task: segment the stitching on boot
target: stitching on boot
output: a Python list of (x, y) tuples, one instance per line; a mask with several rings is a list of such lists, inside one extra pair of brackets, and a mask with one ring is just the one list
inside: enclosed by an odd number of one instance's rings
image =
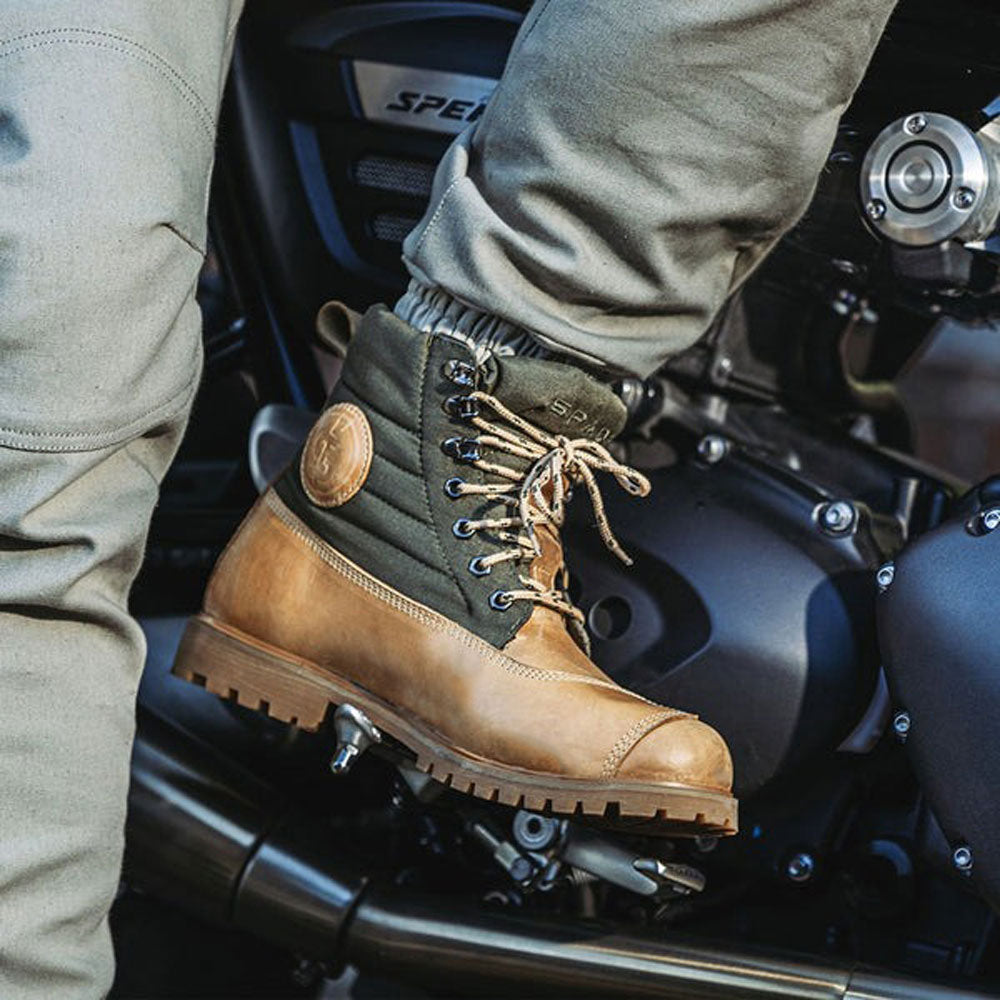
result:
[[(448, 571), (425, 560), (411, 551), (401, 547), (398, 541), (395, 547), (398, 554), (411, 560), (421, 567), (447, 580), (451, 579)], [(350, 507), (346, 510), (341, 508), (338, 516), (364, 535), (376, 541), (385, 541), (381, 537), (370, 530), (359, 520), (352, 519)]]
[(384, 455), (376, 452), (373, 456), (373, 462), (381, 462), (406, 475), (423, 481), (421, 473), (405, 467), (396, 462)]
[(339, 386), (349, 392), (354, 399), (362, 408), (370, 411), (380, 418), (391, 424), (398, 429), (413, 437), (418, 437), (412, 428), (401, 423), (372, 404), (369, 399), (363, 399), (357, 390), (349, 383), (342, 378)]
[(641, 718), (628, 729), (615, 743), (605, 758), (602, 766), (601, 777), (606, 780), (614, 778), (625, 758), (644, 737), (667, 721), (689, 717), (687, 713), (671, 709), (660, 709)]
[(389, 499), (374, 491), (369, 484), (365, 491), (367, 496), (385, 505), (408, 520), (413, 522), (422, 528), (426, 527), (425, 521), (402, 508)]
[[(384, 603), (435, 630), (458, 640), (464, 645), (475, 650), (487, 661), (525, 679), (549, 682), (572, 682), (628, 694), (638, 701), (653, 704), (640, 696), (627, 692), (612, 682), (598, 678), (578, 675), (564, 671), (544, 670), (526, 665), (507, 656), (469, 631), (386, 586), (351, 562), (316, 535), (291, 512), (277, 495), (269, 492), (263, 498), (265, 505), (287, 530), (296, 537), (333, 569), (353, 584)], [(671, 716), (671, 711), (659, 708), (656, 716)]]

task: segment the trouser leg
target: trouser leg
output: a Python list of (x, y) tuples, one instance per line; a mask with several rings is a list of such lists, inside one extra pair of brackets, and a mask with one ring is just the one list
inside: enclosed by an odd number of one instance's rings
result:
[(106, 915), (118, 883), (136, 688), (144, 654), (142, 634), (127, 612), (127, 593), (138, 567), (157, 490), (183, 429), (200, 368), (200, 317), (193, 293), (205, 246), (205, 212), (217, 109), (239, 0), (0, 0), (0, 996), (22, 1000), (93, 1000), (108, 991), (113, 965)]
[(543, 0), (538, 1), (521, 29), (500, 86), (478, 126), (458, 137), (439, 168), (429, 211), (403, 247), (407, 266), (418, 282), (531, 331), (550, 347), (645, 376), (701, 335), (725, 299), (807, 207), (837, 124), (866, 67), (895, 0)]

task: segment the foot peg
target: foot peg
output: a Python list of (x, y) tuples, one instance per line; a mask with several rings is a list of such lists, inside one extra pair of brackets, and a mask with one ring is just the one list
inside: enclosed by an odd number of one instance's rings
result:
[(330, 764), (330, 771), (336, 775), (343, 775), (349, 772), (357, 758), (371, 746), (382, 742), (382, 736), (379, 730), (363, 712), (348, 703), (338, 706), (334, 714), (334, 727), (337, 740), (337, 747)]
[(705, 886), (705, 876), (690, 865), (640, 856), (589, 828), (568, 821), (521, 810), (515, 815), (512, 826), (512, 843), (497, 837), (481, 823), (473, 824), (472, 832), (520, 887), (548, 891), (561, 879), (575, 872), (584, 874), (642, 896), (664, 898), (685, 896), (701, 892)]
[(641, 858), (633, 862), (634, 869), (650, 879), (659, 887), (670, 887), (674, 892), (684, 895), (703, 891), (706, 881), (704, 874), (690, 865), (664, 862), (654, 858)]

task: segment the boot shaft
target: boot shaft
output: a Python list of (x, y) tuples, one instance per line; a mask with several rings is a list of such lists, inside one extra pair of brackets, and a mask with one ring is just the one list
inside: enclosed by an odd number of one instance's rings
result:
[[(529, 567), (515, 562), (498, 562), (482, 573), (480, 559), (511, 544), (501, 531), (467, 533), (467, 523), (508, 516), (510, 508), (492, 498), (457, 493), (461, 482), (478, 487), (497, 478), (470, 463), (497, 458), (469, 421), (478, 410), (469, 395), (478, 388), (496, 394), (510, 409), (550, 434), (600, 439), (614, 436), (624, 422), (625, 408), (610, 390), (579, 370), (557, 362), (518, 358), (492, 359), (480, 367), (466, 344), (448, 337), (421, 335), (384, 308), (369, 311), (351, 345), (341, 377), (308, 441), (274, 488), (283, 501), (313, 530), (348, 557), (401, 593), (415, 597), (500, 648), (511, 640), (531, 615), (532, 605), (521, 601), (502, 607), (495, 596), (520, 589)], [(561, 563), (556, 532), (547, 532), (544, 572)], [(507, 453), (501, 456), (506, 466), (524, 471), (530, 463), (526, 458)]]

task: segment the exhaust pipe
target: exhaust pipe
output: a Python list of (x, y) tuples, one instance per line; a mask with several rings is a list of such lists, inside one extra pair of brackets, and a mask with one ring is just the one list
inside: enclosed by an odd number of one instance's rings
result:
[(320, 959), (352, 964), (401, 981), (428, 986), (461, 984), (471, 993), (542, 994), (545, 990), (577, 996), (623, 995), (681, 1000), (903, 1000), (987, 1000), (992, 994), (918, 982), (888, 973), (870, 972), (807, 958), (756, 954), (679, 939), (662, 940), (577, 922), (546, 921), (506, 912), (486, 912), (371, 884), (313, 820), (281, 809), (278, 793), (188, 734), (142, 708), (134, 756), (128, 827), (127, 877), (151, 893), (295, 951)]

